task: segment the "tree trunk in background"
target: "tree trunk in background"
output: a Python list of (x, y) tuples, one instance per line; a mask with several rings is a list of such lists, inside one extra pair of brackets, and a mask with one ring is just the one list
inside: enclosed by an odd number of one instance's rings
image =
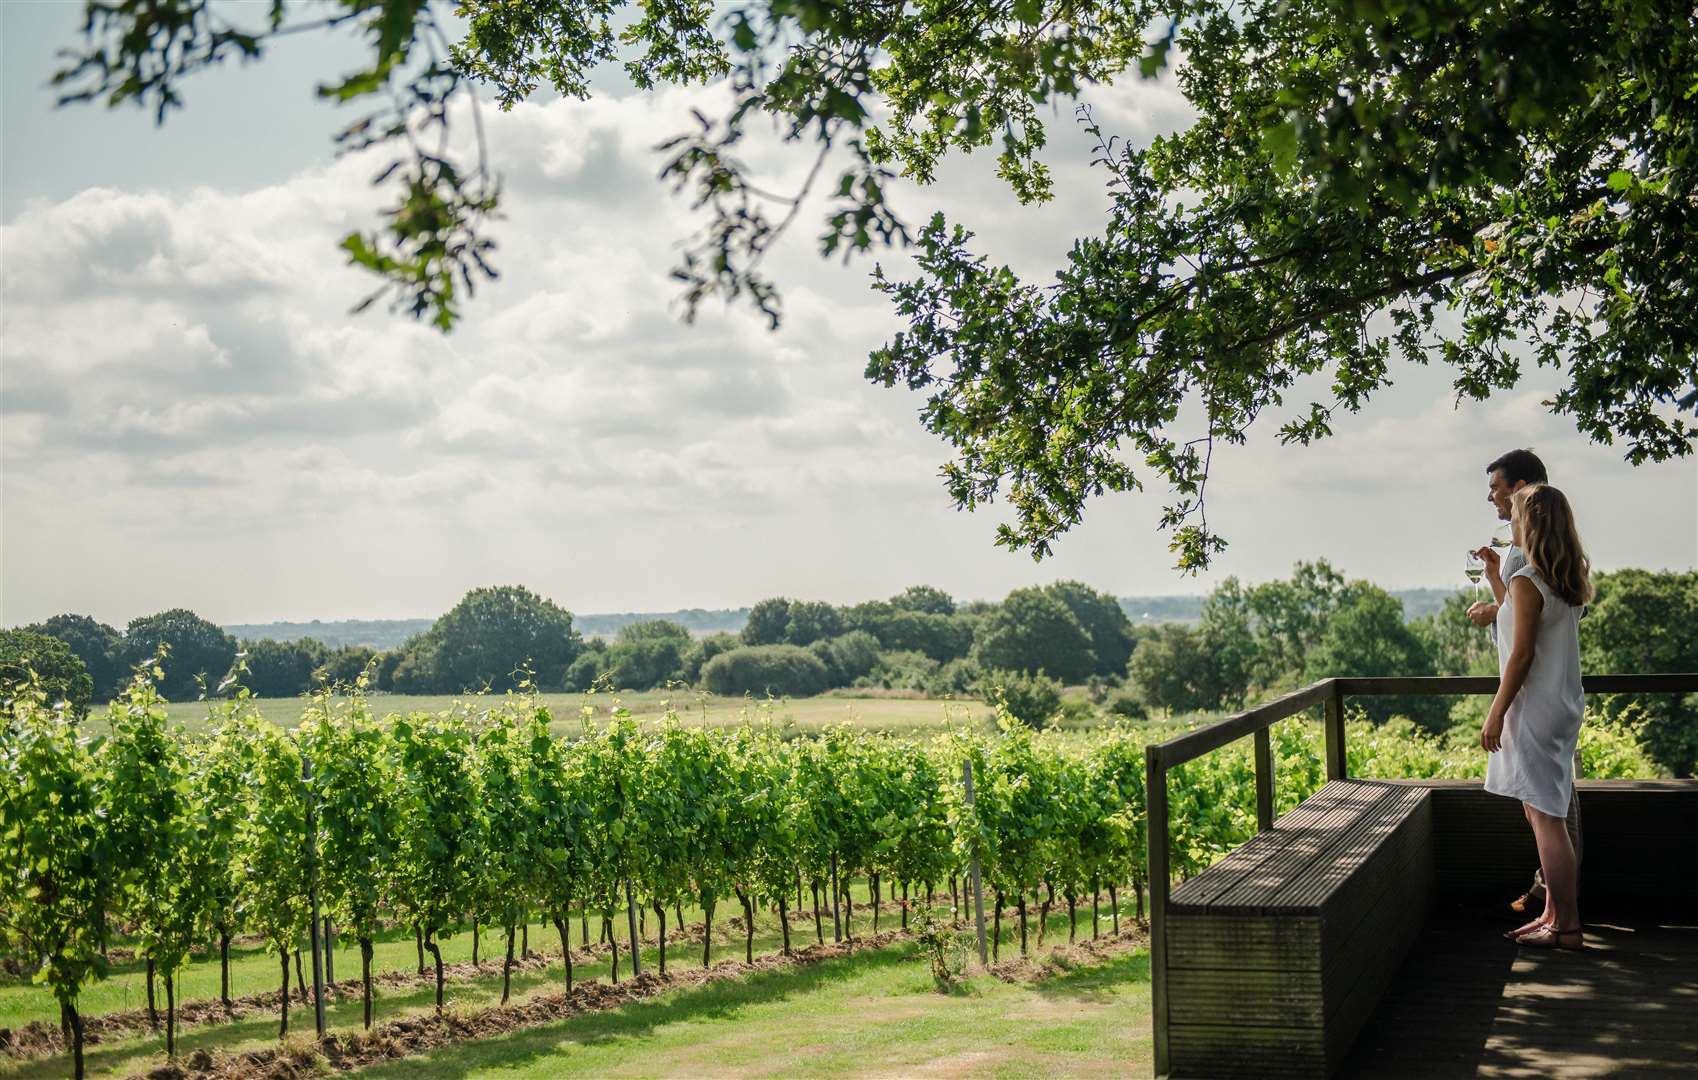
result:
[(175, 1010), (174, 977), (168, 970), (163, 977), (165, 988), (167, 1007), (166, 1042), (168, 1059), (175, 1059)]
[(831, 886), (832, 898), (832, 910), (834, 921), (834, 942), (841, 942), (843, 938), (843, 929), (840, 911), (840, 888), (836, 855), (832, 854), (830, 861)]
[(510, 976), (514, 955), (514, 948), (516, 928), (510, 925), (505, 928), (506, 946), (502, 972), (502, 993), (500, 1004), (504, 1005), (508, 1003), (510, 992)]
[(327, 914), (323, 919), (323, 928), (325, 979), (327, 987), (333, 987), (335, 982), (334, 965), (334, 941), (332, 921)]
[(566, 992), (569, 997), (572, 992), (572, 982), (573, 976), (569, 937), (569, 919), (556, 916), (553, 920), (561, 941), (566, 980)]
[(74, 1080), (83, 1080), (85, 1074), (84, 1051), (84, 1030), (81, 1016), (74, 1007), (68, 1007), (68, 1017), (72, 1033), (72, 1039), (74, 1074)]
[(370, 1030), (373, 1016), (373, 994), (371, 976), (371, 962), (374, 950), (372, 940), (363, 936), (358, 939), (361, 952), (363, 1007), (363, 1020), (365, 1029)]
[(716, 907), (716, 897), (712, 895), (705, 895), (702, 899), (704, 914), (704, 927), (703, 958), (702, 965), (705, 970), (710, 966), (712, 926), (713, 922), (713, 914)]
[(227, 930), (220, 933), (219, 945), (221, 969), (221, 990), (220, 999), (227, 1011), (234, 1007), (229, 994), (229, 953), (230, 935)]
[(653, 903), (657, 914), (658, 940), (658, 966), (659, 974), (664, 976), (666, 972), (666, 911), (663, 902), (657, 900)]
[(280, 949), (281, 981), (280, 1003), (281, 1007), (281, 1021), (279, 1031), (279, 1039), (286, 1037), (288, 1031), (289, 1001), (288, 993), (289, 985), (289, 954), (287, 949)]
[(430, 953), (434, 961), (435, 969), (435, 1002), (436, 1010), (440, 1015), (444, 1002), (444, 965), (439, 944), (434, 939), (434, 929), (424, 935), (424, 942), (426, 950)]

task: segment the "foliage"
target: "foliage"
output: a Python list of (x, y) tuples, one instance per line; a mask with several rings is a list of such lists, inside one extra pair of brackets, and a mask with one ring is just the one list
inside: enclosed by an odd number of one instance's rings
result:
[(837, 636), (825, 643), (831, 669), (836, 681), (841, 685), (850, 685), (871, 673), (881, 660), (879, 640), (868, 632), (857, 630)]
[(176, 972), (184, 966), (203, 926), (209, 900), (219, 892), (207, 858), (213, 836), (193, 797), (188, 758), (180, 752), (181, 737), (168, 728), (164, 703), (151, 680), (161, 677), (157, 664), (139, 673), (125, 694), (109, 703), (106, 716), (112, 729), (100, 752), (109, 824), (110, 853), (114, 860), (116, 909), (136, 935), (143, 956), (156, 965), (168, 988), (167, 1048), (175, 1053), (174, 999), (169, 992)]
[(1440, 610), (1412, 621), (1411, 628), (1422, 640), (1433, 661), (1435, 673), (1442, 675), (1489, 675), (1497, 672), (1497, 659), (1492, 641), (1488, 634), (1469, 620), (1466, 613), (1469, 607), (1482, 597), (1468, 591), (1457, 591), (1445, 597)]
[(33, 684), (37, 686), (55, 706), (62, 703), (77, 717), (87, 714), (93, 691), (94, 683), (83, 661), (60, 638), (24, 630), (0, 630), (0, 698), (9, 698)]
[[(1551, 405), (1598, 442), (1625, 441), (1630, 462), (1689, 455), (1694, 435), (1693, 286), (1682, 257), (1698, 235), (1691, 209), (1698, 39), (1687, 6), (1655, 0), (1608, 0), (1545, 10), (1522, 5), (1195, 0), (1162, 6), (1089, 0), (897, 5), (755, 0), (715, 18), (709, 3), (645, 5), (616, 33), (625, 4), (470, 0), (343, 0), (321, 7), (277, 0), (250, 22), (214, 15), (212, 0), (88, 1), (82, 42), (54, 78), (66, 101), (136, 102), (164, 121), (186, 77), (234, 56), (257, 59), (275, 36), (315, 28), (367, 36), (367, 65), (319, 90), (338, 103), (377, 102), (337, 138), (341, 148), (399, 147), (376, 181), (396, 186), (384, 228), (343, 238), (348, 260), (375, 275), (396, 306), (447, 331), (478, 281), (495, 276), (486, 229), (500, 202), (471, 83), (481, 83), (508, 109), (548, 84), (561, 95), (589, 98), (594, 68), (618, 61), (636, 87), (726, 81), (730, 106), (665, 142), (661, 177), (708, 219), (675, 268), (688, 316), (708, 297), (747, 298), (776, 326), (782, 304), (760, 264), (813, 194), (825, 197), (822, 255), (848, 255), (916, 239), (886, 194), (900, 176), (929, 184), (947, 153), (998, 145), (997, 171), (1023, 204), (1051, 197), (1043, 111), (1135, 70), (1147, 79), (1170, 67), (1193, 117), (1188, 128), (1133, 149), (1078, 109), (1111, 203), (1101, 233), (1078, 238), (1049, 286), (1032, 285), (974, 251), (970, 232), (935, 213), (919, 232), (918, 276), (874, 281), (909, 325), (868, 361), (871, 380), (927, 392), (922, 423), (953, 446), (945, 487), (963, 508), (1006, 497), (1015, 519), (998, 527), (999, 543), (1045, 555), (1096, 495), (1162, 482), (1172, 493), (1162, 517), (1180, 568), (1197, 571), (1226, 545), (1205, 517), (1214, 443), (1244, 443), (1262, 413), (1296, 411), (1277, 436), (1308, 444), (1392, 382), (1394, 362), (1447, 365), (1456, 394), (1483, 400), (1520, 382), (1523, 357), (1570, 373)], [(815, 155), (798, 190), (782, 192), (752, 178), (737, 149), (757, 118)], [(476, 159), (452, 152), (448, 134), (459, 95), (468, 101)], [(462, 40), (449, 41), (450, 10), (465, 21)]]
[(261, 721), (252, 730), (250, 783), (233, 844), (233, 873), (241, 888), (240, 900), (246, 925), (282, 958), (284, 987), (287, 983), (287, 955), (297, 947), (308, 923), (307, 892), (307, 788), (303, 778), (301, 753), (293, 738), (273, 725)]
[(1338, 605), (1346, 584), (1343, 576), (1324, 559), (1311, 562), (1298, 562), (1289, 580), (1274, 580), (1254, 586), (1247, 594), (1247, 602), (1256, 625), (1259, 674), (1262, 682), (1275, 685), (1283, 678), (1303, 673), (1308, 667), (1308, 654), (1319, 642), (1331, 614)]
[(924, 688), (927, 694), (940, 697), (963, 697), (975, 692), (984, 680), (984, 672), (972, 659), (960, 658), (941, 665), (928, 679)]
[(701, 686), (713, 693), (727, 695), (743, 694), (805, 696), (818, 693), (827, 687), (830, 675), (824, 664), (808, 649), (793, 645), (744, 646), (719, 654), (704, 664), (701, 674)]
[[(312, 688), (316, 669), (327, 662), (329, 650), (321, 643), (309, 637), (293, 641), (278, 641), (270, 639), (242, 642), (241, 647), (247, 666), (246, 685), (257, 697), (290, 697), (305, 693)], [(330, 682), (348, 684), (353, 680), (344, 678), (326, 678)]]
[(566, 670), (582, 648), (582, 640), (573, 627), (572, 613), (520, 586), (498, 586), (473, 589), (445, 614), (408, 651), (415, 666), (402, 683), (407, 661), (396, 672), (397, 689), (418, 693), (426, 685), (430, 692), (454, 693), (485, 688), (502, 691), (517, 687), (519, 670), (528, 667), (542, 685), (562, 685)]
[[(1652, 572), (1641, 570), (1623, 570), (1593, 575), (1597, 594), (1580, 625), (1583, 661), (1587, 670), (1614, 673), (1698, 672), (1698, 593), (1698, 572)], [(1698, 696), (1654, 695), (1636, 703), (1626, 695), (1596, 695), (1592, 697), (1610, 718), (1624, 717), (1630, 707), (1636, 706), (1647, 753), (1663, 768), (1682, 778), (1698, 773)]]
[(109, 877), (114, 867), (103, 810), (98, 766), (78, 729), (48, 708), (46, 694), (38, 685), (26, 684), (0, 705), (0, 870), (8, 886), (0, 900), (0, 926), (19, 952), (39, 965), (34, 977), (47, 984), (68, 1014), (73, 1030), (76, 1074), (82, 1076), (83, 1026), (75, 1010), (81, 988), (105, 974), (103, 906), (113, 892)]
[(316, 806), (316, 839), (321, 895), (336, 925), (360, 943), (367, 1005), (365, 1025), (370, 1026), (370, 963), (372, 946), (396, 873), (402, 832), (395, 769), (386, 732), (371, 717), (365, 695), (366, 680), (361, 676), (353, 683), (347, 696), (333, 696), (325, 689), (315, 694), (306, 708), (298, 735), (304, 755), (311, 764), (310, 792)]
[(1219, 690), (1215, 680), (1215, 670), (1200, 630), (1178, 624), (1162, 624), (1138, 644), (1128, 665), (1127, 678), (1142, 702), (1149, 706), (1177, 713), (1213, 708), (1219, 702)]
[(437, 973), (437, 1008), (443, 1005), (443, 968), (437, 940), (451, 932), (451, 928), (478, 898), (479, 873), (487, 854), (483, 839), (486, 823), (482, 808), (473, 737), (463, 716), (453, 712), (438, 716), (419, 714), (397, 719), (391, 725), (397, 784), (397, 810), (401, 840), (395, 861), (393, 904), (403, 921), (421, 928), (424, 947), (435, 956)]
[(1062, 581), (1046, 586), (1045, 591), (1064, 603), (1087, 633), (1095, 662), (1094, 673), (1104, 676), (1123, 674), (1134, 646), (1131, 626), (1123, 608), (1115, 598), (1076, 581)]
[(982, 684), (988, 695), (996, 701), (1000, 710), (1027, 727), (1036, 729), (1046, 727), (1062, 706), (1062, 686), (1058, 681), (1041, 674), (991, 670), (984, 674)]
[(1114, 716), (1129, 720), (1141, 720), (1147, 716), (1147, 709), (1144, 700), (1134, 691), (1122, 689), (1110, 696), (1106, 704), (1107, 711)]
[(159, 693), (168, 701), (196, 700), (202, 684), (217, 684), (232, 667), (237, 649), (234, 639), (219, 627), (188, 610), (179, 608), (131, 620), (124, 633), (124, 654), (126, 664), (131, 667), (152, 661), (163, 646), (168, 650), (158, 688)]
[[(1423, 640), (1405, 623), (1401, 603), (1385, 591), (1364, 582), (1353, 582), (1344, 590), (1337, 607), (1328, 617), (1324, 632), (1307, 657), (1307, 678), (1312, 681), (1327, 677), (1358, 676), (1418, 676), (1434, 674), (1432, 659)], [(1442, 699), (1429, 696), (1421, 697), (1376, 696), (1364, 699), (1364, 708), (1370, 718), (1380, 722), (1394, 715), (1404, 715), (1433, 730), (1444, 726), (1448, 711)]]
[(104, 702), (122, 690), (127, 681), (129, 672), (124, 660), (122, 636), (118, 630), (87, 615), (61, 614), (52, 616), (43, 622), (26, 626), (24, 630), (57, 638), (65, 643), (83, 662), (93, 683), (93, 702)]
[(871, 670), (857, 682), (858, 686), (900, 690), (923, 691), (936, 680), (941, 665), (922, 652), (911, 650), (889, 650), (879, 654), (877, 662)]
[(791, 602), (787, 597), (762, 599), (751, 607), (747, 620), (740, 634), (742, 642), (747, 645), (778, 645), (787, 641), (790, 618), (790, 608)]
[(601, 639), (590, 639), (583, 649), (567, 668), (562, 678), (562, 687), (568, 692), (589, 690), (600, 677), (611, 672), (612, 666), (609, 646)]
[(311, 673), (312, 684), (334, 687), (353, 687), (366, 672), (378, 654), (371, 647), (362, 645), (345, 645), (333, 651), (327, 651)]
[(698, 685), (702, 667), (715, 656), (739, 646), (742, 642), (738, 635), (726, 632), (721, 632), (707, 635), (694, 641), (683, 659), (683, 680), (690, 685)]
[(645, 690), (683, 679), (685, 666), (684, 659), (692, 645), (690, 634), (684, 627), (665, 619), (630, 624), (620, 629), (608, 651), (604, 670), (611, 670), (617, 685), (636, 690)]
[(1067, 684), (1082, 682), (1097, 668), (1089, 634), (1063, 600), (1041, 589), (1019, 589), (1012, 591), (999, 607), (980, 620), (975, 632), (973, 658), (984, 670), (1040, 671)]
[(1199, 628), (1200, 646), (1211, 659), (1210, 686), (1211, 707), (1243, 708), (1256, 676), (1257, 652), (1254, 615), (1250, 610), (1250, 595), (1235, 578), (1227, 578), (1212, 593), (1203, 604)]
[(893, 609), (936, 615), (949, 616), (955, 614), (956, 608), (954, 600), (947, 592), (929, 585), (917, 585), (909, 587), (888, 602)]

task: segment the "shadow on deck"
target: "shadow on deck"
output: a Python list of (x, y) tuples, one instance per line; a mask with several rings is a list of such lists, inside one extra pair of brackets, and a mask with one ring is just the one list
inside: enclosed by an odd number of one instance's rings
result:
[(1587, 914), (1587, 948), (1580, 953), (1520, 948), (1499, 935), (1516, 922), (1502, 907), (1454, 906), (1435, 911), (1373, 1018), (1362, 1032), (1340, 1073), (1363, 1080), (1386, 1078), (1542, 1077), (1692, 1077), (1698, 1074), (1698, 914), (1680, 915), (1672, 906), (1606, 901)]

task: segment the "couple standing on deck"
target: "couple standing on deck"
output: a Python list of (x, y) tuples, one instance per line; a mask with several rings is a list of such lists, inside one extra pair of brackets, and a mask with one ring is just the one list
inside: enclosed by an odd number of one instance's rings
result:
[(1476, 625), (1493, 627), (1499, 658), (1500, 684), (1481, 732), (1481, 745), (1489, 754), (1485, 790), (1521, 801), (1536, 842), (1541, 866), (1532, 889), (1511, 907), (1527, 913), (1543, 899), (1543, 910), (1506, 937), (1529, 947), (1576, 949), (1584, 947), (1578, 907), (1579, 808), (1574, 786), (1574, 757), (1584, 710), (1577, 627), (1592, 594), (1588, 564), (1566, 496), (1548, 484), (1545, 467), (1530, 450), (1512, 450), (1488, 465), (1489, 499), (1513, 529), (1513, 542), (1501, 558), (1490, 545), (1477, 550), (1496, 601), (1472, 605), (1468, 615)]

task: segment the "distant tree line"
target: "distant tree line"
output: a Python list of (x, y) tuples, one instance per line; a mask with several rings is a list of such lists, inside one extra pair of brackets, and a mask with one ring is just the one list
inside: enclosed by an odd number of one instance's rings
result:
[[(803, 696), (846, 687), (904, 690), (934, 695), (1004, 696), (1012, 713), (1038, 724), (1062, 707), (1061, 687), (1084, 685), (1093, 701), (1123, 715), (1222, 711), (1327, 676), (1491, 674), (1497, 666), (1489, 636), (1465, 618), (1472, 593), (1453, 593), (1437, 611), (1409, 622), (1399, 598), (1366, 581), (1348, 580), (1324, 560), (1297, 564), (1291, 577), (1248, 586), (1230, 577), (1207, 597), (1196, 625), (1134, 626), (1115, 597), (1073, 581), (1013, 590), (1002, 601), (959, 604), (944, 591), (922, 584), (885, 599), (845, 606), (781, 596), (755, 603), (741, 632), (698, 635), (667, 618), (627, 623), (610, 639), (584, 638), (571, 612), (521, 586), (477, 588), (422, 632), (390, 651), (355, 645), (332, 648), (313, 639), (240, 641), (191, 611), (176, 609), (134, 620), (121, 632), (84, 615), (63, 615), (0, 635), (0, 680), (17, 677), (27, 663), (77, 711), (120, 691), (132, 667), (166, 645), (170, 655), (159, 689), (171, 700), (190, 700), (216, 687), (241, 650), (246, 656), (248, 688), (261, 697), (295, 696), (321, 685), (349, 684), (370, 667), (375, 689), (412, 695), (512, 689), (525, 670), (542, 689), (577, 691), (607, 677), (624, 690), (686, 685), (717, 694)], [(1597, 574), (1598, 596), (1581, 627), (1588, 671), (1698, 671), (1698, 592), (1698, 574), (1628, 570)], [(1683, 775), (1698, 765), (1697, 699), (1604, 703), (1610, 714), (1640, 722), (1647, 748), (1661, 765)], [(1440, 698), (1373, 698), (1361, 703), (1375, 722), (1400, 714), (1434, 730), (1450, 723), (1451, 704)]]

